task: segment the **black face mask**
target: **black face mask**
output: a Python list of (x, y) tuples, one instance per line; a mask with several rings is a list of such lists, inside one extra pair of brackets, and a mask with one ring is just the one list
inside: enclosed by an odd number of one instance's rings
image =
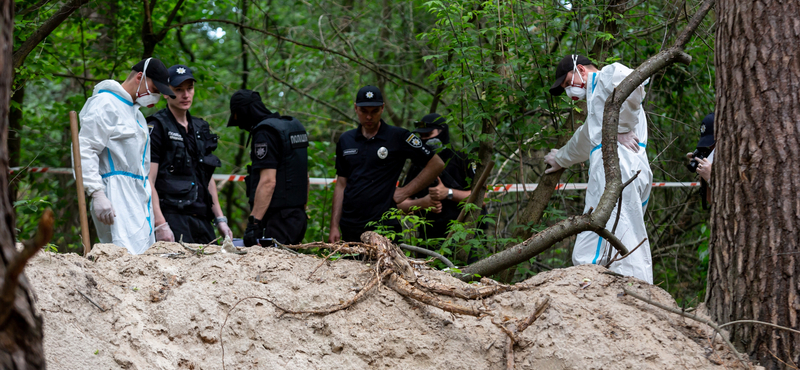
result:
[(449, 132), (449, 127), (446, 125), (442, 125), (439, 129), (440, 131), (437, 136), (430, 138), (424, 140), (424, 143), (431, 148), (438, 151), (443, 148), (450, 143)]
[(238, 127), (249, 132), (255, 125), (268, 118), (279, 117), (279, 114), (271, 112), (263, 103), (258, 92), (247, 90), (238, 90), (231, 99), (230, 105), (231, 115), (227, 125), (229, 127)]

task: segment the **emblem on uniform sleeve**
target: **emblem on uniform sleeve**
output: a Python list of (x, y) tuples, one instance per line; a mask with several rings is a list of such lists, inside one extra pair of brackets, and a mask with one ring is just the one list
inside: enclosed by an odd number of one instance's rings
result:
[(377, 152), (378, 157), (381, 159), (386, 159), (388, 155), (388, 149), (385, 147), (380, 147)]
[(406, 140), (407, 143), (411, 146), (415, 148), (421, 148), (423, 143), (422, 143), (421, 139), (412, 133)]
[(267, 143), (256, 143), (254, 147), (256, 156), (258, 159), (262, 159), (266, 156), (267, 152)]

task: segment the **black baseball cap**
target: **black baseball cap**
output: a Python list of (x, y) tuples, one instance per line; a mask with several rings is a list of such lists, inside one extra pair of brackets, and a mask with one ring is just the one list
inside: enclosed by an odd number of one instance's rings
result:
[(421, 120), (414, 122), (416, 129), (412, 132), (417, 133), (428, 133), (436, 129), (442, 129), (447, 127), (446, 119), (437, 113), (432, 113), (424, 116)]
[(378, 87), (368, 85), (361, 88), (358, 92), (356, 98), (356, 106), (367, 107), (382, 106), (384, 103), (381, 91)]
[(174, 87), (178, 86), (185, 81), (189, 79), (197, 81), (193, 76), (192, 70), (188, 66), (179, 64), (171, 66), (168, 70), (169, 78), (169, 84)]
[(146, 58), (137, 63), (132, 69), (133, 71), (140, 72), (145, 72), (145, 64), (147, 64), (147, 70), (145, 74), (147, 78), (150, 78), (156, 86), (161, 94), (170, 96), (170, 97), (175, 98), (175, 96), (169, 85), (169, 72), (163, 63), (158, 58)]
[[(575, 54), (571, 54), (562, 58), (557, 67), (556, 72), (556, 79), (549, 91), (553, 96), (558, 96), (564, 93), (564, 88), (561, 86), (567, 74), (575, 68), (574, 64), (578, 64), (586, 66), (594, 64), (587, 57)], [(576, 63), (573, 63), (573, 56), (577, 57)]]
[(713, 112), (709, 114), (702, 120), (700, 130), (701, 134), (697, 146), (699, 148), (706, 148), (710, 147), (715, 144), (714, 131), (714, 122), (715, 116)]

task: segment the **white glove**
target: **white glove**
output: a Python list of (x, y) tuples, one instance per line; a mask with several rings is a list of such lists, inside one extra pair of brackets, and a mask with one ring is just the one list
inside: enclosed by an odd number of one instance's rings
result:
[(558, 152), (558, 149), (551, 149), (551, 150), (544, 158), (544, 162), (549, 165), (550, 165), (550, 168), (547, 168), (544, 173), (547, 174), (560, 170), (563, 168), (556, 162), (555, 158)]
[(110, 202), (102, 190), (99, 190), (92, 193), (92, 208), (95, 215), (98, 220), (105, 224), (110, 225), (114, 224), (114, 217), (116, 217), (114, 210)]
[(627, 133), (618, 133), (618, 141), (622, 146), (627, 148), (634, 152), (634, 153), (638, 153), (639, 149), (639, 140), (634, 131), (631, 131)]
[(174, 234), (167, 222), (162, 224), (155, 227), (155, 237), (156, 241), (174, 242), (175, 240)]
[(217, 225), (218, 231), (219, 229), (220, 235), (224, 238), (232, 238), (233, 236), (232, 232), (227, 223), (228, 222), (219, 222)]

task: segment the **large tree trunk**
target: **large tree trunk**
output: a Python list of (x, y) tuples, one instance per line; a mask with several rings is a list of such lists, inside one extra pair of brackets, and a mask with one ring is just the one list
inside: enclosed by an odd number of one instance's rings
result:
[(9, 106), (13, 73), (12, 65), (14, 2), (10, 0), (0, 0), (0, 218), (0, 280), (0, 334), (0, 369), (45, 369), (45, 363), (42, 342), (43, 329), (41, 317), (36, 313), (33, 305), (34, 299), (29, 283), (20, 268), (18, 262), (24, 263), (15, 247), (13, 230), (14, 214), (8, 196), (8, 166), (9, 160), (7, 148)]
[[(717, 99), (715, 127), (717, 143), (712, 180), (711, 260), (709, 269), (707, 302), (713, 319), (720, 323), (746, 319), (764, 321), (797, 329), (800, 306), (800, 255), (797, 250), (800, 243), (800, 138), (797, 133), (800, 128), (800, 61), (797, 41), (800, 34), (797, 17), (800, 12), (800, 3), (793, 1), (761, 1), (719, 0), (715, 59)], [(731, 328), (731, 341), (745, 350), (768, 369), (785, 368), (784, 362), (795, 368), (800, 364), (800, 335), (760, 325), (740, 324)]]

